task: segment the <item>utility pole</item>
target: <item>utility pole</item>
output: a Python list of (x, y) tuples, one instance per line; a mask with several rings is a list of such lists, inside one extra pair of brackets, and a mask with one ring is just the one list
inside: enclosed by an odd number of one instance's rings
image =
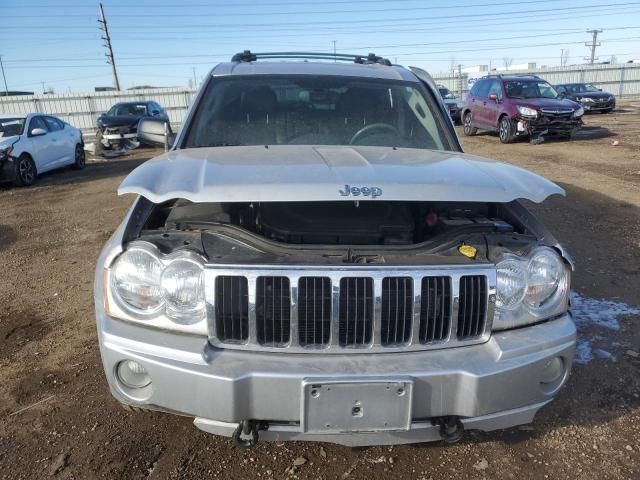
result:
[(564, 48), (561, 48), (561, 55), (560, 62), (560, 66), (564, 66)]
[(591, 48), (591, 54), (588, 60), (592, 66), (597, 58), (595, 55), (596, 47), (602, 44), (597, 42), (598, 34), (604, 31), (595, 29), (593, 30), (589, 30), (586, 32), (592, 34), (592, 43), (585, 43), (585, 47), (586, 46)]
[(6, 78), (2, 61), (2, 55), (0, 55), (0, 68), (2, 72), (3, 80), (4, 80), (5, 92), (8, 97), (9, 94)]
[(109, 33), (106, 19), (105, 17), (102, 3), (99, 3), (100, 18), (98, 21), (100, 24), (100, 29), (104, 32), (104, 36), (102, 38), (105, 42), (105, 46), (107, 49), (107, 53), (105, 54), (107, 57), (107, 61), (112, 67), (113, 80), (115, 89), (118, 91), (120, 90), (120, 86), (117, 72)]
[(196, 74), (196, 70), (195, 66), (192, 67), (193, 73), (194, 88), (197, 88), (198, 86), (198, 84)]
[(458, 74), (458, 97), (461, 98), (462, 96), (463, 91), (462, 78), (462, 65), (460, 64), (459, 63), (457, 68)]
[(334, 59), (334, 63), (338, 62), (337, 61), (336, 54), (336, 42), (337, 41), (333, 40), (333, 49)]

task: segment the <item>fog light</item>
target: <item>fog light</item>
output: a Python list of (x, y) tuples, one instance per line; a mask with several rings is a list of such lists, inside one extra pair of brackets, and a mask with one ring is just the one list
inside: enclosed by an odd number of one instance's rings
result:
[(565, 371), (564, 362), (561, 357), (556, 357), (551, 360), (547, 362), (542, 372), (541, 379), (541, 384), (546, 385), (553, 384), (561, 380), (564, 375)]
[(137, 389), (147, 387), (151, 382), (151, 378), (145, 368), (137, 362), (132, 360), (127, 360), (120, 363), (117, 368), (117, 374), (121, 383), (127, 387)]

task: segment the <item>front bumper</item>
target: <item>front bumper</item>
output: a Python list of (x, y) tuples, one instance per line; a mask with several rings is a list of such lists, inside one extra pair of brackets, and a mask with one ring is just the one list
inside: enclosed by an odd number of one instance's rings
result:
[(133, 140), (137, 139), (137, 132), (130, 132), (128, 133), (102, 133), (101, 138), (101, 143), (106, 147), (115, 144), (119, 143), (125, 140)]
[(581, 117), (572, 117), (568, 118), (556, 117), (548, 115), (540, 115), (534, 118), (530, 117), (518, 116), (516, 131), (519, 136), (525, 134), (532, 137), (539, 136), (545, 136), (549, 135), (554, 136), (568, 136), (578, 130), (583, 123)]
[[(290, 439), (327, 441), (349, 445), (364, 445), (421, 442), (441, 439), (431, 419), (447, 416), (459, 416), (466, 428), (489, 431), (531, 422), (537, 410), (550, 401), (566, 380), (574, 355), (576, 330), (570, 314), (548, 322), (516, 330), (495, 333), (488, 342), (479, 345), (409, 353), (355, 354), (342, 355), (262, 353), (216, 349), (201, 337), (170, 333), (112, 319), (98, 307), (98, 329), (103, 365), (112, 394), (122, 403), (195, 417), (195, 426), (212, 433), (230, 436), (240, 421), (248, 419), (269, 421), (269, 430), (261, 433), (260, 438), (268, 440)], [(413, 382), (410, 429), (402, 431), (328, 434), (308, 433), (301, 426), (303, 385), (318, 378), (372, 380), (400, 378)], [(133, 392), (121, 384), (115, 372), (120, 361), (135, 359), (149, 372), (153, 383), (139, 392)], [(555, 357), (561, 357), (565, 371), (554, 385), (541, 384), (541, 375), (548, 362)]]
[(614, 99), (610, 101), (600, 102), (580, 102), (585, 112), (591, 112), (609, 110), (613, 110), (616, 104)]

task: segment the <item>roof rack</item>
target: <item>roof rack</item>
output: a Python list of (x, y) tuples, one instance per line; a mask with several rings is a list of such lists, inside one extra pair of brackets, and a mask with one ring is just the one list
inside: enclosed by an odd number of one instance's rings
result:
[(248, 50), (233, 55), (231, 62), (252, 62), (261, 59), (292, 59), (315, 60), (323, 60), (346, 61), (361, 64), (379, 64), (389, 66), (393, 65), (388, 59), (378, 56), (371, 52), (367, 56), (351, 54), (321, 53), (315, 52), (275, 52), (253, 53)]
[(519, 73), (521, 74), (510, 74), (506, 73), (508, 74), (489, 74), (484, 76), (484, 78), (493, 78), (514, 77), (522, 77), (541, 78), (537, 75), (533, 74)]

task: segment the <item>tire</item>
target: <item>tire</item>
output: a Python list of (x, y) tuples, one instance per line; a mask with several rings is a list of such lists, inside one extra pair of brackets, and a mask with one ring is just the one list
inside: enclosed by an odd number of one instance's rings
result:
[(86, 158), (83, 146), (81, 144), (77, 144), (75, 148), (75, 161), (70, 167), (75, 170), (82, 170), (85, 166), (85, 162)]
[(14, 177), (13, 181), (16, 186), (23, 187), (30, 186), (35, 183), (37, 176), (37, 170), (35, 164), (32, 159), (28, 154), (21, 154), (15, 163)]
[(501, 143), (506, 144), (512, 143), (515, 139), (514, 129), (514, 125), (510, 118), (506, 116), (501, 117), (499, 123), (499, 138)]
[(463, 121), (463, 132), (465, 136), (472, 136), (476, 135), (478, 129), (475, 127), (473, 127), (472, 118), (471, 112), (469, 111), (464, 114)]
[(613, 108), (609, 108), (609, 109), (602, 110), (601, 113), (604, 114), (608, 114), (612, 112), (613, 110)]

